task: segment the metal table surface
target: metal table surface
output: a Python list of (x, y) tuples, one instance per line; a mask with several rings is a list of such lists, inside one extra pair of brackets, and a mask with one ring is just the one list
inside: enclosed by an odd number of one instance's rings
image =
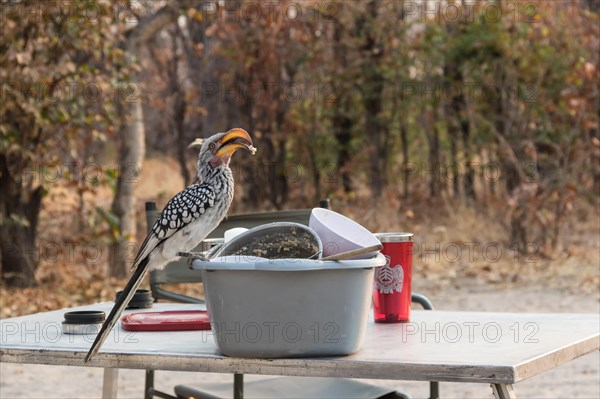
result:
[[(110, 369), (123, 368), (251, 374), (336, 377), (374, 379), (473, 382), (491, 384), (497, 397), (514, 397), (512, 385), (600, 348), (600, 316), (593, 314), (555, 313), (508, 313), (441, 311), (413, 311), (410, 323), (390, 324), (377, 324), (370, 321), (363, 348), (355, 354), (341, 357), (268, 359), (247, 359), (226, 357), (219, 353), (211, 331), (147, 332), (127, 332), (118, 324), (97, 355), (87, 364), (82, 361), (95, 336), (61, 334), (61, 324), (65, 311), (90, 309), (111, 310), (112, 301), (83, 307), (47, 312), (0, 320), (0, 362), (99, 367)], [(146, 311), (190, 309), (201, 309), (203, 305), (161, 304)]]

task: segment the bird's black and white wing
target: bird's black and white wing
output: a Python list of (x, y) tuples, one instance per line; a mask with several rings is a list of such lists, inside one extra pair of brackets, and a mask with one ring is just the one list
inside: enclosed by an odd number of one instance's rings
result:
[(158, 246), (164, 241), (193, 222), (200, 219), (208, 209), (214, 206), (216, 199), (216, 193), (212, 186), (205, 184), (195, 184), (188, 187), (174, 196), (167, 204), (159, 217), (152, 227), (151, 230), (142, 244), (132, 266), (132, 270)]

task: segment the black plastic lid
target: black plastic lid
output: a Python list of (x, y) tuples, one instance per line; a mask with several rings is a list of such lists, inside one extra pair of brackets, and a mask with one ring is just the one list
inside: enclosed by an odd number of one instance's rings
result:
[(94, 324), (103, 323), (105, 320), (105, 311), (100, 311), (92, 310), (90, 311), (76, 311), (68, 312), (64, 314), (65, 324)]
[[(154, 299), (151, 294), (151, 290), (142, 289), (138, 289), (134, 294), (126, 309), (131, 309), (148, 308), (152, 307)], [(116, 302), (123, 291), (118, 291), (115, 296), (115, 300)]]

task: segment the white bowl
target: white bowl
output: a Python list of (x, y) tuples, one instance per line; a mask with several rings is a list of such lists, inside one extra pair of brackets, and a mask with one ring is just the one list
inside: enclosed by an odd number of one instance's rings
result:
[[(322, 208), (314, 208), (311, 213), (309, 223), (309, 227), (315, 231), (321, 239), (323, 247), (323, 257), (356, 249), (380, 244), (380, 242), (372, 233), (362, 226), (354, 221), (336, 212)], [(352, 259), (365, 259), (373, 257), (378, 251), (357, 256)]]

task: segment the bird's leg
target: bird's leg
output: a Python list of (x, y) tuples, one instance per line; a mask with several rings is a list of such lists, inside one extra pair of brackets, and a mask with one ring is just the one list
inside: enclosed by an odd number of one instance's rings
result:
[(206, 252), (178, 252), (177, 255), (181, 257), (186, 257), (187, 259), (187, 264), (188, 268), (192, 269), (192, 262), (197, 259), (204, 261), (208, 261), (209, 260), (206, 256)]

